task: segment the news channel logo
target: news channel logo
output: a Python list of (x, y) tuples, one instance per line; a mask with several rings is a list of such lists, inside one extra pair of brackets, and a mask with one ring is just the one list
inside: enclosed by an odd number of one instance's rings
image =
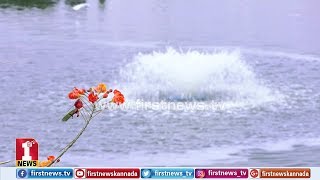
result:
[(16, 172), (16, 178), (19, 179), (28, 178), (28, 171), (25, 169), (17, 169)]
[(19, 167), (34, 167), (38, 166), (39, 149), (39, 145), (37, 141), (33, 138), (17, 138), (16, 141), (16, 166)]

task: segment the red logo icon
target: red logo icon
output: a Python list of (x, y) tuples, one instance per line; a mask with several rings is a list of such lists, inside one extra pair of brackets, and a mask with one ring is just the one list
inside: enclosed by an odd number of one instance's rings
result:
[(32, 138), (17, 138), (16, 141), (16, 166), (22, 167), (31, 166), (37, 166), (38, 162), (39, 150), (39, 146), (36, 140)]
[(251, 169), (250, 172), (250, 176), (253, 178), (257, 178), (259, 175), (259, 171), (256, 169)]
[(82, 179), (86, 178), (85, 171), (85, 169), (74, 169), (74, 177), (77, 179)]

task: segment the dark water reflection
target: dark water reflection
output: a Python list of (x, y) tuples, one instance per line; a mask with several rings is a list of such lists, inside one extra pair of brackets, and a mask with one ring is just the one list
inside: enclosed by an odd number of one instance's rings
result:
[[(14, 8), (20, 10), (22, 10), (26, 8), (34, 8), (45, 9), (56, 5), (59, 1), (60, 0), (0, 0), (0, 8)], [(74, 6), (78, 4), (85, 3), (86, 3), (86, 0), (66, 0), (64, 1), (66, 5)], [(104, 6), (105, 2), (105, 0), (99, 0), (99, 4), (102, 6)]]
[[(32, 8), (45, 9), (51, 7), (53, 7), (62, 1), (56, 0), (0, 0), (0, 8), (4, 8), (3, 9), (7, 8), (11, 8), (19, 10), (22, 10), (28, 8)], [(88, 1), (84, 0), (64, 0), (65, 5), (74, 6), (82, 3), (86, 3)], [(105, 8), (105, 4), (106, 0), (99, 0), (99, 7), (103, 9)]]
[(57, 3), (57, 0), (0, 0), (0, 7), (3, 8), (15, 8), (21, 10), (25, 8), (35, 8), (44, 9), (53, 6)]
[(78, 4), (84, 3), (87, 1), (85, 0), (65, 0), (65, 3), (68, 5), (74, 6)]

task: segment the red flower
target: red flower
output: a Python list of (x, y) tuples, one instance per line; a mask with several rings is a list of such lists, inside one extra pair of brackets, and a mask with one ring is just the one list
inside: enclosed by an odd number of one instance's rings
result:
[[(122, 93), (118, 90), (116, 88), (113, 92), (116, 96), (116, 94), (120, 94)], [(111, 91), (112, 91), (112, 90), (111, 89)]]
[(53, 155), (49, 156), (46, 158), (50, 161), (53, 161), (55, 158), (55, 156), (51, 156)]
[(119, 105), (120, 104), (124, 103), (125, 101), (124, 95), (119, 91), (118, 90), (114, 90), (114, 98), (113, 96), (112, 102), (113, 102)]
[(91, 103), (95, 103), (98, 99), (98, 96), (96, 95), (92, 92), (91, 92), (88, 97), (88, 99)]
[(79, 99), (75, 102), (74, 106), (78, 109), (81, 109), (83, 106), (83, 104), (81, 100)]
[(86, 90), (84, 89), (80, 89), (76, 88), (73, 90), (81, 95), (84, 95)]

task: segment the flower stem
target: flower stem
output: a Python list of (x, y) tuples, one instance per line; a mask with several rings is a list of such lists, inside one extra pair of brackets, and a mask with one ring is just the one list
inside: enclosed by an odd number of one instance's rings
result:
[(0, 162), (0, 165), (9, 163), (10, 162), (11, 162), (9, 159), (8, 161)]
[(75, 143), (80, 137), (86, 129), (90, 122), (93, 118), (94, 117), (93, 115), (95, 111), (95, 105), (94, 105), (89, 117), (87, 121), (85, 121), (85, 125), (84, 126), (74, 139), (69, 143), (57, 157), (57, 158), (52, 161), (47, 167), (50, 167), (51, 166), (66, 153)]

